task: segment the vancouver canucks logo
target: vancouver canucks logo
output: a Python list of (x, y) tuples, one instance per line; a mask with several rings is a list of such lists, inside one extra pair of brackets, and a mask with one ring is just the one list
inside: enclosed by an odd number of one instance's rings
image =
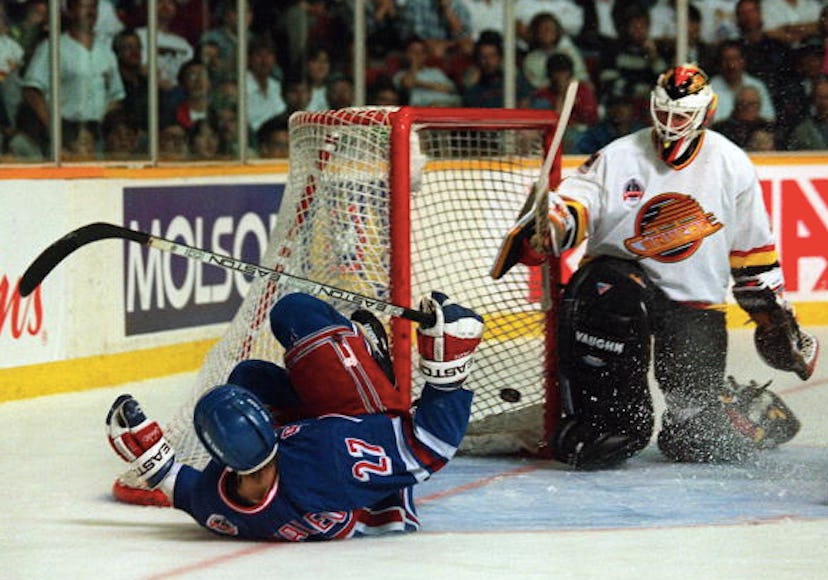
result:
[(655, 197), (644, 205), (638, 213), (635, 236), (625, 239), (624, 245), (631, 252), (639, 256), (654, 259), (660, 262), (678, 262), (691, 256), (700, 246), (704, 238), (720, 230), (723, 226), (711, 212), (705, 212), (698, 202), (690, 196), (677, 193), (665, 193)]

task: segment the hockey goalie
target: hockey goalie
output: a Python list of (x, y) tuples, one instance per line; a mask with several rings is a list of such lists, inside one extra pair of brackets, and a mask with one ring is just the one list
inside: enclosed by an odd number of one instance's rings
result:
[(674, 461), (707, 462), (742, 461), (792, 439), (801, 426), (789, 407), (764, 384), (741, 384), (725, 376), (727, 337), (724, 305), (730, 284), (737, 303), (756, 325), (755, 346), (761, 358), (773, 368), (790, 371), (806, 381), (814, 371), (819, 348), (816, 339), (798, 325), (794, 311), (783, 295), (783, 276), (755, 170), (746, 154), (723, 136), (706, 128), (715, 114), (717, 99), (703, 70), (688, 64), (666, 70), (650, 93), (652, 127), (624, 136), (597, 152), (553, 192), (540, 194), (536, 211), (526, 211), (504, 241), (491, 274), (498, 279), (517, 263), (540, 265), (550, 253), (571, 248), (586, 239), (586, 257), (563, 291), (559, 323), (559, 362), (564, 415), (551, 443), (554, 457), (577, 468), (612, 467), (641, 451), (650, 442), (656, 421), (647, 378), (651, 363), (666, 405), (656, 443), (663, 454)]

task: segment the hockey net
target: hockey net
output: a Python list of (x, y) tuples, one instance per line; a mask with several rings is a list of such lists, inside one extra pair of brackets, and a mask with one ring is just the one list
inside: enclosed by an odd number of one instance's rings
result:
[[(301, 277), (415, 309), (421, 296), (438, 289), (485, 316), (486, 328), (467, 387), (475, 391), (471, 425), (460, 452), (478, 454), (527, 453), (541, 455), (559, 412), (556, 390), (553, 323), (555, 306), (546, 312), (541, 306), (541, 269), (518, 266), (497, 282), (488, 275), (504, 234), (510, 229), (539, 174), (556, 120), (554, 112), (523, 110), (404, 108), (354, 108), (320, 113), (300, 112), (290, 117), (290, 173), (263, 265)], [(207, 356), (190, 397), (164, 429), (180, 461), (201, 468), (209, 459), (191, 428), (194, 403), (205, 390), (224, 382), (237, 361), (256, 357), (281, 362), (282, 352), (269, 330), (267, 315), (274, 301), (293, 290), (288, 283), (256, 280), (223, 337)], [(416, 367), (416, 348), (413, 325), (404, 319), (387, 320), (398, 384), (410, 386), (415, 399), (423, 382)], [(116, 480), (115, 497), (125, 502), (147, 504), (164, 503), (160, 496), (147, 493), (128, 473)], [(347, 315), (355, 308), (352, 304), (334, 300), (333, 304)], [(554, 184), (560, 179), (560, 164), (556, 160), (549, 181)]]

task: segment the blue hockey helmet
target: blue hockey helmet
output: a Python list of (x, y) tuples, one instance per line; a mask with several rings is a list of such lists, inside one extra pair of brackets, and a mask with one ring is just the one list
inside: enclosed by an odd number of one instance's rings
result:
[(241, 474), (253, 473), (272, 460), (276, 453), (277, 441), (271, 422), (271, 415), (256, 396), (246, 389), (232, 384), (225, 384), (210, 390), (199, 399), (194, 409), (194, 425), (197, 436), (213, 458), (220, 463)]

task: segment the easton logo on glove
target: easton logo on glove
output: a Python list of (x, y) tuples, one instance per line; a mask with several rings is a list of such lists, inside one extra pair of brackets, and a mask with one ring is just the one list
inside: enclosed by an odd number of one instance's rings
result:
[(429, 384), (444, 388), (456, 388), (468, 377), (472, 367), (472, 354), (481, 340), (483, 329), (483, 318), (470, 309), (460, 305), (451, 303), (447, 296), (440, 292), (432, 292), (430, 296), (422, 299), (420, 305), (421, 311), (435, 314), (435, 323), (431, 326), (418, 328), (417, 335), (420, 358), (420, 369)]
[(109, 442), (114, 451), (125, 461), (129, 463), (133, 473), (151, 489), (158, 487), (173, 467), (175, 456), (174, 450), (165, 438), (162, 430), (157, 422), (148, 420), (137, 401), (131, 395), (120, 395), (111, 406), (106, 418)]

